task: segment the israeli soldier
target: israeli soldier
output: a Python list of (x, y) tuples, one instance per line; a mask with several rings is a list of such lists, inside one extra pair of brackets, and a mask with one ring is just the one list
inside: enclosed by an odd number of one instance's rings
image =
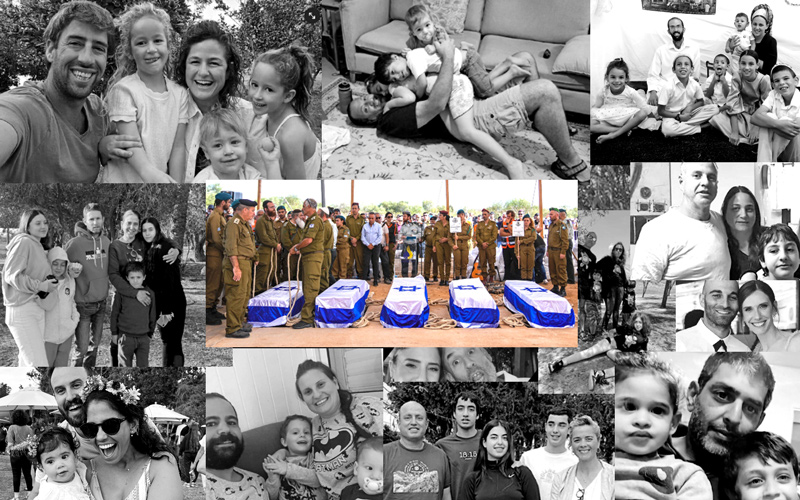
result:
[(322, 267), (320, 281), (319, 293), (324, 292), (330, 285), (329, 279), (332, 255), (331, 251), (334, 245), (333, 229), (328, 220), (328, 209), (324, 207), (321, 207), (318, 212), (318, 216), (319, 216), (323, 225), (323, 250), (324, 250)]
[(567, 284), (576, 284), (575, 277), (574, 266), (572, 257), (573, 245), (571, 234), (572, 235), (574, 231), (573, 225), (567, 220), (567, 214), (566, 210), (562, 208), (563, 209), (559, 209), (559, 217), (567, 226), (570, 232), (570, 238), (569, 247), (566, 255), (567, 269)]
[(256, 250), (250, 223), (255, 214), (256, 202), (245, 199), (241, 199), (234, 202), (234, 217), (226, 224), (225, 233), (225, 254), (226, 258), (223, 263), (223, 274), (227, 299), (226, 332), (226, 338), (248, 338), (253, 325), (246, 322), (246, 310), (252, 290), (252, 267), (256, 254)]
[(307, 217), (300, 242), (292, 247), (290, 251), (290, 255), (302, 255), (302, 283), (305, 302), (301, 312), (301, 320), (293, 326), (293, 330), (314, 327), (314, 315), (315, 299), (319, 293), (324, 255), (324, 224), (317, 214), (317, 202), (310, 198), (303, 202), (303, 214)]
[[(282, 283), (288, 279), (288, 270), (286, 260), (287, 262), (288, 249), (281, 244), (281, 249), (278, 253), (278, 259), (277, 282)], [(286, 214), (286, 209), (282, 204), (276, 208), (277, 216), (273, 223), (274, 228), (280, 244), (281, 242), (281, 233), (283, 226), (287, 223)]]
[(336, 242), (337, 254), (336, 260), (333, 264), (333, 275), (339, 279), (346, 279), (350, 278), (348, 265), (350, 261), (350, 255), (352, 247), (350, 240), (350, 236), (349, 229), (344, 225), (345, 219), (342, 215), (336, 216), (336, 222), (338, 233)]
[[(435, 225), (436, 219), (436, 215), (431, 215), (429, 225), (425, 227), (423, 234), (423, 239), (425, 243), (425, 248), (423, 273), (426, 281), (437, 281), (438, 277), (438, 267), (437, 256), (433, 249), (435, 246), (435, 233), (436, 229)], [(431, 279), (431, 265), (432, 263), (433, 273)]]
[[(498, 233), (497, 224), (493, 221), (488, 210), (484, 208), (482, 211), (482, 221), (478, 222), (475, 227), (475, 243), (479, 251), (479, 268), (481, 272), (481, 277), (485, 283), (493, 283), (495, 274), (496, 244)], [(488, 264), (488, 275), (487, 272), (487, 262)]]
[(363, 244), (361, 241), (361, 232), (366, 220), (359, 215), (360, 203), (354, 202), (351, 207), (351, 214), (346, 217), (345, 224), (349, 231), (351, 240), (351, 258), (348, 269), (352, 269), (354, 264), (356, 268), (356, 272), (355, 276), (361, 276), (363, 269)]
[(469, 252), (469, 244), (472, 234), (472, 229), (470, 223), (466, 221), (465, 211), (459, 208), (457, 215), (461, 220), (461, 231), (457, 233), (449, 233), (449, 243), (452, 248), (454, 261), (453, 265), (454, 271), (454, 279), (465, 279), (468, 262)]
[[(283, 226), (281, 232), (281, 243), (284, 248), (288, 249), (299, 243), (302, 239), (302, 228), (300, 227), (303, 222), (299, 217), (301, 210), (294, 210), (291, 214), (290, 218)], [(301, 275), (301, 271), (297, 272), (297, 268), (299, 257), (299, 253), (289, 257), (289, 261), (287, 273), (287, 280), (297, 281)]]
[(223, 214), (230, 206), (231, 195), (222, 191), (215, 196), (215, 206), (206, 221), (206, 325), (221, 325), (221, 320), (226, 317), (217, 311), (216, 306), (218, 300), (222, 293), (224, 284), (222, 272), (224, 253), (223, 239), (226, 221)]
[(551, 222), (548, 235), (548, 257), (551, 279), (554, 285), (551, 291), (562, 296), (566, 296), (566, 292), (565, 287), (567, 283), (566, 260), (566, 253), (569, 247), (570, 231), (565, 222), (559, 219), (558, 209), (550, 208), (549, 215)]
[(533, 272), (535, 264), (535, 243), (538, 235), (532, 225), (532, 220), (529, 214), (525, 214), (523, 218), (524, 226), (524, 236), (519, 239), (518, 247), (519, 251), (521, 275), (522, 280), (533, 281)]
[(435, 241), (434, 251), (437, 255), (439, 274), (440, 279), (439, 286), (448, 286), (451, 269), (451, 254), (452, 250), (449, 237), (450, 229), (447, 210), (441, 210), (439, 219), (434, 226), (436, 228), (434, 237)]
[[(256, 239), (259, 244), (257, 251), (257, 260), (259, 263), (256, 269), (256, 283), (255, 290), (258, 295), (269, 288), (271, 284), (267, 280), (272, 273), (277, 271), (277, 265), (278, 255), (281, 249), (279, 238), (275, 231), (273, 222), (270, 215), (275, 216), (275, 206), (270, 200), (266, 200), (263, 204), (265, 214), (256, 221), (255, 231)], [(277, 277), (272, 276), (273, 279)]]

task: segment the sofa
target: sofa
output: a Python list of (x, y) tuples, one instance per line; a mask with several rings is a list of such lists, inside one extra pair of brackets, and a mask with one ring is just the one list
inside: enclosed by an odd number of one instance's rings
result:
[[(515, 52), (526, 51), (535, 57), (535, 76), (550, 80), (559, 88), (565, 110), (588, 115), (590, 107), (589, 50), (590, 2), (586, 0), (468, 0), (463, 32), (451, 34), (457, 44), (464, 41), (473, 45), (479, 53), (486, 67), (490, 69)], [(352, 81), (360, 74), (372, 73), (376, 57), (382, 53), (401, 52), (410, 32), (404, 20), (405, 11), (413, 4), (412, 0), (341, 0), (341, 12), (342, 30), (347, 67)]]
[(263, 469), (262, 464), (267, 454), (272, 454), (282, 448), (280, 440), (280, 429), (283, 422), (277, 422), (262, 426), (243, 432), (243, 440), (246, 445), (244, 451), (237, 464), (238, 467), (258, 474), (266, 479), (267, 475)]

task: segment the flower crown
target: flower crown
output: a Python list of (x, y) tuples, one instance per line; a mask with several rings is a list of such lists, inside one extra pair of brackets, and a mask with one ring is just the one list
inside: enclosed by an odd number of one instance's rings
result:
[(99, 390), (103, 390), (112, 394), (120, 398), (124, 404), (129, 405), (138, 403), (140, 399), (140, 391), (135, 387), (128, 388), (121, 382), (103, 379), (101, 375), (95, 375), (88, 378), (83, 388), (83, 398), (85, 400), (89, 393)]

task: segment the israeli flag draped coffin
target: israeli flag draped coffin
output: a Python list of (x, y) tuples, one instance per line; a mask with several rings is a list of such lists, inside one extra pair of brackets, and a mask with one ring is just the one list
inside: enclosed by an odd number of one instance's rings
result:
[(317, 296), (315, 303), (315, 321), (318, 328), (347, 328), (363, 316), (366, 308), (365, 302), (369, 294), (369, 286), (366, 281), (355, 279), (340, 279), (321, 294)]
[(423, 327), (429, 316), (428, 296), (425, 282), (422, 276), (411, 278), (394, 278), (391, 288), (383, 305), (379, 319), (385, 328), (419, 328)]
[[(248, 321), (256, 327), (269, 327), (285, 325), (288, 319), (298, 318), (304, 303), (304, 298), (302, 290), (302, 282), (292, 281), (290, 290), (290, 282), (286, 281), (252, 298), (248, 304)], [(294, 296), (298, 296), (290, 313), (289, 309)]]
[(504, 297), (504, 303), (512, 312), (523, 314), (530, 325), (540, 328), (563, 328), (575, 326), (575, 314), (568, 301), (531, 281), (511, 280), (505, 282)]
[(450, 295), (449, 302), (451, 318), (457, 321), (462, 328), (497, 328), (499, 324), (499, 310), (494, 300), (478, 278), (451, 281), (449, 285), (449, 291)]

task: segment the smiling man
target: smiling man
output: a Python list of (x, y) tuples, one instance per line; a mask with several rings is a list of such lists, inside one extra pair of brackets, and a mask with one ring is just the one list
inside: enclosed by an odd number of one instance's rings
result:
[[(114, 26), (110, 12), (92, 2), (77, 0), (63, 5), (49, 23), (44, 34), (45, 58), (49, 69), (45, 82), (29, 83), (0, 95), (0, 182), (94, 182), (99, 172), (101, 143), (107, 146), (116, 138), (127, 142), (115, 142), (117, 149), (142, 145), (133, 137), (111, 136), (105, 139), (108, 126), (101, 99), (91, 93), (105, 72), (108, 53), (113, 52)], [(130, 152), (114, 149), (117, 157), (130, 157)], [(104, 152), (103, 160), (108, 161), (108, 155)]]
[(704, 309), (704, 317), (694, 326), (676, 333), (676, 352), (750, 352), (749, 348), (743, 343), (732, 335), (731, 325), (739, 309), (738, 302), (738, 282), (730, 280), (706, 280), (700, 298), (700, 302)]
[(549, 411), (545, 426), (546, 446), (532, 449), (522, 454), (519, 461), (531, 470), (539, 486), (540, 498), (549, 500), (553, 482), (558, 474), (578, 462), (578, 458), (566, 449), (566, 442), (569, 436), (569, 424), (572, 419), (572, 411), (566, 408), (556, 408)]
[(463, 392), (456, 397), (453, 404), (452, 419), (455, 425), (455, 434), (451, 434), (436, 442), (436, 446), (444, 451), (449, 461), (451, 472), (451, 487), (452, 497), (456, 499), (460, 498), (459, 490), (465, 479), (473, 469), (480, 445), (480, 434), (476, 426), (481, 413), (478, 399), (474, 393)]
[(689, 42), (684, 38), (685, 26), (680, 18), (674, 17), (669, 19), (667, 32), (670, 37), (670, 41), (658, 47), (655, 52), (647, 78), (648, 103), (652, 106), (657, 106), (659, 92), (669, 81), (673, 74), (672, 67), (673, 62), (678, 55), (688, 55), (693, 63), (693, 78), (699, 81), (700, 71), (700, 51), (699, 46)]
[(400, 407), (398, 419), (400, 440), (384, 445), (384, 500), (450, 500), (451, 473), (448, 458), (443, 451), (428, 443), (424, 439), (428, 424), (426, 409), (417, 402), (409, 401)]
[(728, 280), (731, 263), (723, 217), (709, 208), (717, 195), (718, 185), (718, 169), (716, 163), (682, 163), (679, 178), (681, 205), (671, 209), (666, 213), (648, 222), (642, 227), (634, 252), (631, 279), (652, 281), (671, 280)]

